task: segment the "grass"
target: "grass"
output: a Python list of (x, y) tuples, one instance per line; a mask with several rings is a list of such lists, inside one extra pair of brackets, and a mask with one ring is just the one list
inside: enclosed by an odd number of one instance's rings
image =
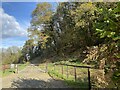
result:
[(25, 64), (19, 64), (18, 66), (18, 70), (20, 70), (24, 69), (27, 65)]
[[(69, 75), (67, 79), (67, 66), (63, 66), (63, 76), (62, 73), (62, 69), (61, 65), (54, 65), (54, 63), (48, 63), (47, 65), (47, 69), (49, 73), (49, 75), (53, 76), (55, 78), (59, 79), (63, 79), (69, 86), (81, 88), (88, 88), (88, 69), (86, 68), (76, 68), (76, 72), (77, 78), (75, 82), (74, 78), (75, 80), (74, 73), (74, 67), (68, 66), (68, 73)], [(90, 69), (91, 84), (93, 88), (98, 86), (95, 85), (99, 84), (98, 81), (94, 81), (97, 80), (96, 77), (100, 77), (101, 78), (103, 74), (104, 71), (103, 70), (95, 69)], [(71, 62), (73, 63), (69, 62), (63, 61), (61, 62), (56, 62), (59, 63), (73, 65), (83, 66), (87, 66), (89, 65), (79, 63), (78, 61), (77, 63)], [(39, 67), (44, 70), (46, 70), (46, 65), (44, 62), (42, 65), (41, 63)]]
[[(14, 69), (13, 69), (9, 68), (11, 69), (6, 69), (4, 74), (3, 71), (0, 71), (0, 76), (3, 77), (7, 76), (15, 72), (12, 72), (16, 70)], [(19, 71), (23, 69), (28, 65), (24, 64), (18, 64), (18, 69)]]
[[(75, 82), (74, 75), (74, 67), (72, 67), (68, 66), (68, 73), (69, 75), (67, 79), (67, 74), (66, 69), (67, 71), (67, 66), (63, 66), (63, 75), (62, 73), (62, 69), (61, 65), (56, 65), (54, 69), (54, 64), (53, 63), (49, 63), (47, 67), (48, 67), (48, 71), (49, 75), (57, 79), (61, 79), (65, 81), (66, 84), (72, 87), (73, 87), (77, 88), (75, 87), (80, 88), (88, 88), (87, 73), (87, 69), (83, 69), (79, 68), (76, 69), (77, 75), (77, 79)], [(46, 64), (40, 64), (39, 67), (44, 70), (45, 70)]]
[(9, 75), (13, 73), (14, 70), (15, 72), (15, 69), (6, 69), (4, 74), (2, 71), (2, 76), (4, 77)]
[(68, 79), (65, 74), (63, 75), (58, 72), (52, 70), (48, 72), (49, 74), (50, 75), (54, 77), (55, 78), (59, 79), (63, 79), (67, 85), (71, 86), (69, 87), (80, 88), (88, 88), (88, 84), (87, 80), (84, 79), (84, 81), (80, 80), (77, 80), (75, 81), (73, 76), (71, 75), (70, 74)]
[(54, 62), (57, 64), (61, 63), (62, 64), (74, 65), (83, 66), (95, 66), (93, 65), (84, 64), (80, 62), (75, 62), (63, 61)]
[[(55, 63), (49, 63), (47, 64), (47, 68), (49, 75), (50, 75), (54, 78), (57, 79), (61, 79), (65, 81), (66, 83), (67, 84), (72, 87), (83, 88), (88, 88), (88, 69), (84, 68), (76, 68), (76, 70), (77, 78), (75, 82), (74, 71), (74, 67), (68, 66), (68, 73), (69, 75), (67, 79), (67, 66), (63, 66), (63, 75), (62, 73), (62, 69), (61, 65), (56, 65), (56, 66), (53, 64)], [(96, 87), (94, 85), (95, 80), (94, 82), (94, 79), (96, 76), (101, 76), (103, 71), (98, 69), (90, 69), (91, 83), (92, 87)], [(69, 62), (66, 64), (84, 66), (88, 66), (85, 64), (73, 63)], [(44, 70), (46, 70), (46, 64), (44, 63), (45, 64), (40, 64), (39, 67)], [(54, 69), (54, 65), (55, 67)]]

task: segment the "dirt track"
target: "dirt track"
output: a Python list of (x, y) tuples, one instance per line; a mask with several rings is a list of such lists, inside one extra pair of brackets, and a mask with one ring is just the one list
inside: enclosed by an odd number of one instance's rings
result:
[(44, 72), (36, 66), (28, 66), (23, 70), (21, 71), (17, 74), (12, 74), (6, 77), (3, 77), (2, 80), (2, 88), (64, 88), (69, 87), (63, 83), (65, 82), (59, 80), (55, 80), (48, 75), (48, 74)]

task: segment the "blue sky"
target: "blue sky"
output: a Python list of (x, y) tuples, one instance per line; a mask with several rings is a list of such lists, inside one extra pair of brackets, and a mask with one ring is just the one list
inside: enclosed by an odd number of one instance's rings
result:
[[(37, 3), (35, 2), (3, 2), (2, 4), (2, 8), (0, 8), (0, 13), (2, 16), (2, 47), (5, 48), (12, 46), (23, 46), (26, 40), (28, 39), (27, 34), (27, 28), (30, 26), (31, 16), (32, 11), (35, 9)], [(55, 3), (53, 3), (51, 4), (55, 6), (53, 7), (56, 7)]]

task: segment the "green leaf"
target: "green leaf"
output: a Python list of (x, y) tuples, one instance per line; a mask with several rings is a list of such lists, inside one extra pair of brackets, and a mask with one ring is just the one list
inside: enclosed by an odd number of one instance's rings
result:
[(120, 17), (120, 15), (119, 14), (115, 14), (116, 18)]
[(118, 37), (113, 37), (113, 41), (114, 40), (117, 41), (115, 40), (120, 40), (120, 36), (116, 36)]
[(114, 10), (113, 9), (114, 13), (120, 12), (120, 2), (118, 2), (117, 6)]
[(120, 53), (114, 55), (118, 58), (120, 58)]
[(102, 32), (104, 31), (100, 29), (96, 29), (97, 32)]

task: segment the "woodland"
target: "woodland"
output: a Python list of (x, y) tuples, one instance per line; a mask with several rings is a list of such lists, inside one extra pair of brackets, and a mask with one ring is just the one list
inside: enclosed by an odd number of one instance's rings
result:
[(45, 3), (39, 3), (31, 14), (32, 19), (30, 23), (31, 23), (30, 28), (29, 26), (27, 30), (29, 39), (27, 40), (22, 48), (19, 48), (14, 46), (7, 49), (2, 49), (2, 63), (4, 64), (17, 63), (26, 63), (26, 57), (25, 59), (26, 54), (29, 54), (30, 58), (29, 62), (30, 61), (34, 60), (34, 59), (39, 57), (39, 61), (40, 63), (51, 62), (65, 61), (77, 63), (81, 63), (89, 65), (94, 65), (94, 67), (100, 69), (104, 70), (104, 74), (105, 76), (104, 80), (108, 80), (105, 82), (114, 83), (116, 87), (120, 87), (120, 2), (93, 2), (95, 3), (89, 2), (63, 2), (57, 3), (57, 7), (54, 11), (52, 4), (47, 2)]

